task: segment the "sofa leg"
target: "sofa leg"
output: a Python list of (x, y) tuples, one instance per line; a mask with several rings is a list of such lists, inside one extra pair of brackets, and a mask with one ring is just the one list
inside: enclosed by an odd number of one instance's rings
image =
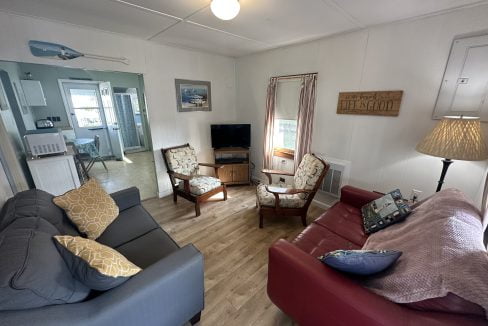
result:
[(306, 221), (307, 217), (307, 214), (304, 215), (303, 216), (302, 214), (301, 219), (303, 226), (307, 226), (307, 219)]
[(197, 217), (201, 215), (200, 208), (200, 204), (201, 203), (197, 202), (195, 204), (195, 212)]
[(262, 213), (260, 213), (259, 224), (259, 228), (263, 228), (263, 223), (264, 217)]
[(201, 317), (201, 312), (198, 313), (190, 319), (190, 324), (193, 325), (197, 324), (200, 321)]

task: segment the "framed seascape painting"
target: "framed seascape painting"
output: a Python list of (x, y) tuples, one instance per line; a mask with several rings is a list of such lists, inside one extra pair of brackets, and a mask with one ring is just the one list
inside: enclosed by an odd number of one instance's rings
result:
[(177, 108), (178, 112), (210, 111), (211, 111), (211, 85), (209, 81), (201, 81), (191, 80), (175, 79), (176, 94), (177, 104)]

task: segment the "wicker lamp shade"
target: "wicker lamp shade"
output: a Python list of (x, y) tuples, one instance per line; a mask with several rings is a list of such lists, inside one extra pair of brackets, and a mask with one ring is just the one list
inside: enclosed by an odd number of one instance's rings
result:
[(482, 135), (480, 122), (480, 118), (444, 117), (428, 135), (417, 145), (416, 150), (422, 153), (434, 156), (456, 160), (477, 161), (488, 159), (488, 151)]

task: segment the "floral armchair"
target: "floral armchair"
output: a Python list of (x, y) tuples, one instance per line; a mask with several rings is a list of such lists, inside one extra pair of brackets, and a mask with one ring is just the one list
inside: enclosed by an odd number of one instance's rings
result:
[[(268, 177), (269, 185), (260, 184), (257, 188), (257, 205), (259, 209), (259, 227), (263, 228), (263, 221), (265, 216), (300, 216), (302, 220), (303, 225), (306, 226), (306, 219), (308, 208), (325, 176), (329, 168), (329, 165), (313, 154), (306, 154), (303, 158), (294, 174), (283, 171), (265, 169), (261, 171)], [(294, 177), (294, 185), (290, 188), (285, 188), (272, 185), (272, 175), (285, 175)]]
[[(207, 163), (198, 163), (195, 151), (189, 144), (169, 148), (161, 149), (162, 154), (167, 168), (167, 172), (170, 178), (173, 190), (173, 199), (176, 204), (177, 200), (177, 195), (195, 203), (195, 208), (196, 216), (200, 216), (200, 203), (208, 201), (209, 198), (218, 193), (223, 192), (224, 197), (223, 200), (227, 200), (227, 195), (226, 188), (219, 178), (219, 169), (224, 166)], [(214, 168), (216, 177), (201, 175), (199, 171), (200, 166), (210, 167)]]

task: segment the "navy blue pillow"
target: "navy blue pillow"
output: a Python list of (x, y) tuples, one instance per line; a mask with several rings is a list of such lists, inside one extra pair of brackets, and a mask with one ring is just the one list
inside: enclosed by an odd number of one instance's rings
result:
[(402, 252), (393, 250), (336, 250), (319, 257), (320, 260), (325, 264), (333, 268), (344, 272), (361, 275), (371, 275), (382, 271), (386, 269), (390, 266), (401, 256)]

